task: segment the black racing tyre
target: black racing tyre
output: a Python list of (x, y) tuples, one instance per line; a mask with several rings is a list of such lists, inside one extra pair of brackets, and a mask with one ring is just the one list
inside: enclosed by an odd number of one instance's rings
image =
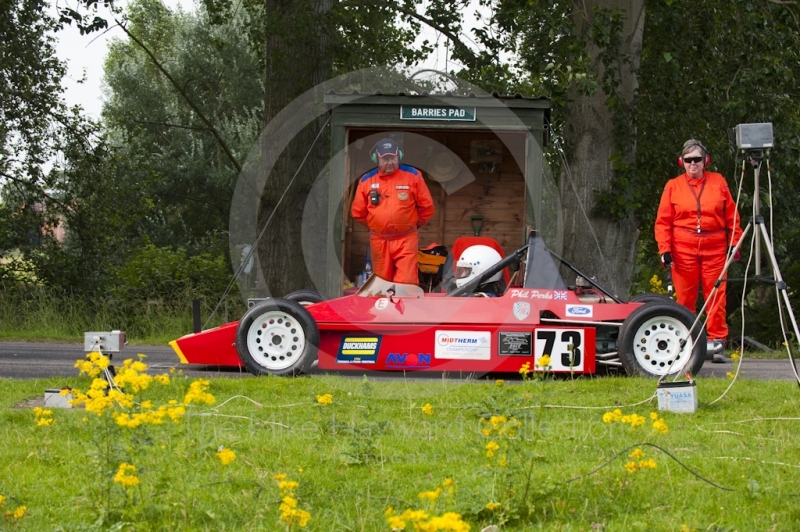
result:
[(706, 335), (699, 323), (696, 327), (690, 342), (685, 343), (683, 350), (679, 353), (681, 340), (686, 339), (695, 317), (688, 309), (673, 302), (650, 301), (633, 311), (624, 322), (620, 330), (619, 354), (621, 363), (628, 374), (652, 377), (660, 377), (665, 374), (688, 373), (695, 375), (703, 365), (706, 353)]
[(291, 292), (282, 299), (293, 301), (305, 306), (325, 301), (329, 298), (314, 290), (306, 289), (302, 289)]
[(310, 313), (299, 303), (283, 299), (270, 299), (259, 304), (248, 310), (239, 322), (236, 334), (236, 347), (240, 359), (248, 371), (256, 375), (297, 375), (305, 372), (316, 359), (319, 342), (319, 331), (316, 323)]
[(653, 301), (658, 301), (664, 303), (676, 304), (675, 300), (664, 294), (661, 294), (649, 292), (638, 294), (632, 297), (628, 302), (640, 302), (645, 303)]

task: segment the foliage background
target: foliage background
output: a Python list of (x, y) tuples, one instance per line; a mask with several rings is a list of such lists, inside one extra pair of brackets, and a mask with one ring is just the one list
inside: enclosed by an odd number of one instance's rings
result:
[[(712, 152), (713, 167), (728, 177), (734, 194), (740, 180), (741, 156), (733, 151), (726, 131), (741, 122), (773, 122), (777, 148), (771, 165), (771, 197), (765, 183), (761, 188), (762, 212), (774, 215), (776, 253), (793, 300), (800, 285), (800, 238), (794, 202), (798, 195), (794, 177), (800, 173), (800, 113), (798, 109), (799, 28), (796, 4), (784, 2), (661, 0), (651, 2), (598, 0), (583, 3), (581, 9), (568, 0), (483, 0), (480, 22), (464, 30), (472, 15), (461, 0), (404, 1), (388, 4), (379, 0), (203, 1), (194, 12), (171, 11), (157, 0), (136, 0), (121, 12), (87, 9), (92, 3), (44, 10), (40, 1), (11, 0), (3, 6), (0, 31), (9, 53), (2, 55), (0, 88), (0, 289), (5, 297), (45, 290), (49, 297), (78, 299), (90, 314), (110, 306), (145, 304), (153, 299), (188, 308), (188, 301), (199, 296), (211, 307), (230, 279), (227, 237), (231, 193), (242, 163), (262, 128), (281, 108), (306, 89), (337, 74), (388, 63), (413, 69), (431, 52), (431, 43), (415, 41), (415, 34), (425, 25), (438, 31), (448, 43), (454, 74), (493, 92), (547, 95), (553, 100), (553, 136), (566, 151), (563, 161), (554, 145), (548, 156), (565, 194), (564, 167), (611, 169), (609, 180), (583, 183), (581, 192), (598, 227), (630, 228), (635, 248), (630, 257), (621, 242), (601, 239), (602, 252), (633, 274), (604, 279), (596, 249), (575, 263), (598, 273), (602, 281), (617, 281), (619, 292), (646, 291), (653, 274), (662, 275), (652, 239), (652, 220), (665, 181), (679, 172), (674, 163), (678, 148), (686, 138), (699, 137)], [(105, 68), (107, 95), (101, 122), (95, 122), (63, 104), (60, 81), (65, 68), (54, 58), (52, 34), (68, 22), (89, 31), (123, 23), (126, 37), (112, 44)], [(315, 153), (270, 233), (274, 253), (262, 252), (272, 293), (281, 294), (310, 285), (296, 250), (298, 206), (328, 156), (324, 147)], [(768, 344), (776, 344), (774, 291), (768, 285), (751, 285), (742, 299), (742, 284), (729, 283), (729, 309), (733, 318), (741, 300), (747, 310), (747, 333)], [(581, 125), (576, 116), (587, 104), (610, 118), (608, 151), (586, 155), (576, 149)], [(315, 131), (295, 140), (276, 167), (278, 177), (262, 199), (263, 220), (267, 218)], [(754, 196), (752, 170), (744, 176), (740, 211), (746, 223)], [(644, 26), (639, 47), (626, 22), (643, 8)], [(52, 229), (61, 224), (67, 229), (63, 243), (53, 238)], [(733, 266), (731, 277), (743, 277), (745, 262)]]

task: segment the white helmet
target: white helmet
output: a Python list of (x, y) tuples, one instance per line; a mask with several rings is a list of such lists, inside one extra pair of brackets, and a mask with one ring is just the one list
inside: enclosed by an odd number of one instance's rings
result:
[[(461, 287), (465, 285), (480, 275), (489, 268), (503, 259), (496, 250), (486, 245), (475, 245), (466, 248), (457, 262), (455, 278), (456, 286)], [(486, 283), (497, 281), (501, 279), (502, 275), (502, 270), (483, 282)]]

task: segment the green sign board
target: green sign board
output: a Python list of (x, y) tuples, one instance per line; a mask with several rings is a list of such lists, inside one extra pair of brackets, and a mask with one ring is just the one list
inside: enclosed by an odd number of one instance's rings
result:
[(476, 107), (465, 108), (446, 106), (401, 106), (400, 117), (403, 120), (432, 120), (455, 121), (476, 121)]

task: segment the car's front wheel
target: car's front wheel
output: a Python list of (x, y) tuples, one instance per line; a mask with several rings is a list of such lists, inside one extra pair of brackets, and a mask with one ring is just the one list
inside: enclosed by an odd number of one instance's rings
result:
[(282, 299), (270, 299), (248, 310), (239, 322), (236, 334), (236, 347), (240, 360), (252, 374), (295, 375), (305, 372), (316, 359), (319, 342), (319, 332), (315, 321), (308, 311), (299, 303)]
[(619, 349), (620, 361), (628, 374), (655, 377), (685, 373), (696, 374), (702, 366), (705, 358), (706, 344), (706, 335), (702, 328), (702, 324), (698, 323), (690, 334), (690, 329), (695, 319), (694, 315), (683, 306), (654, 300), (649, 302), (633, 311), (624, 322), (620, 330), (620, 342)]

